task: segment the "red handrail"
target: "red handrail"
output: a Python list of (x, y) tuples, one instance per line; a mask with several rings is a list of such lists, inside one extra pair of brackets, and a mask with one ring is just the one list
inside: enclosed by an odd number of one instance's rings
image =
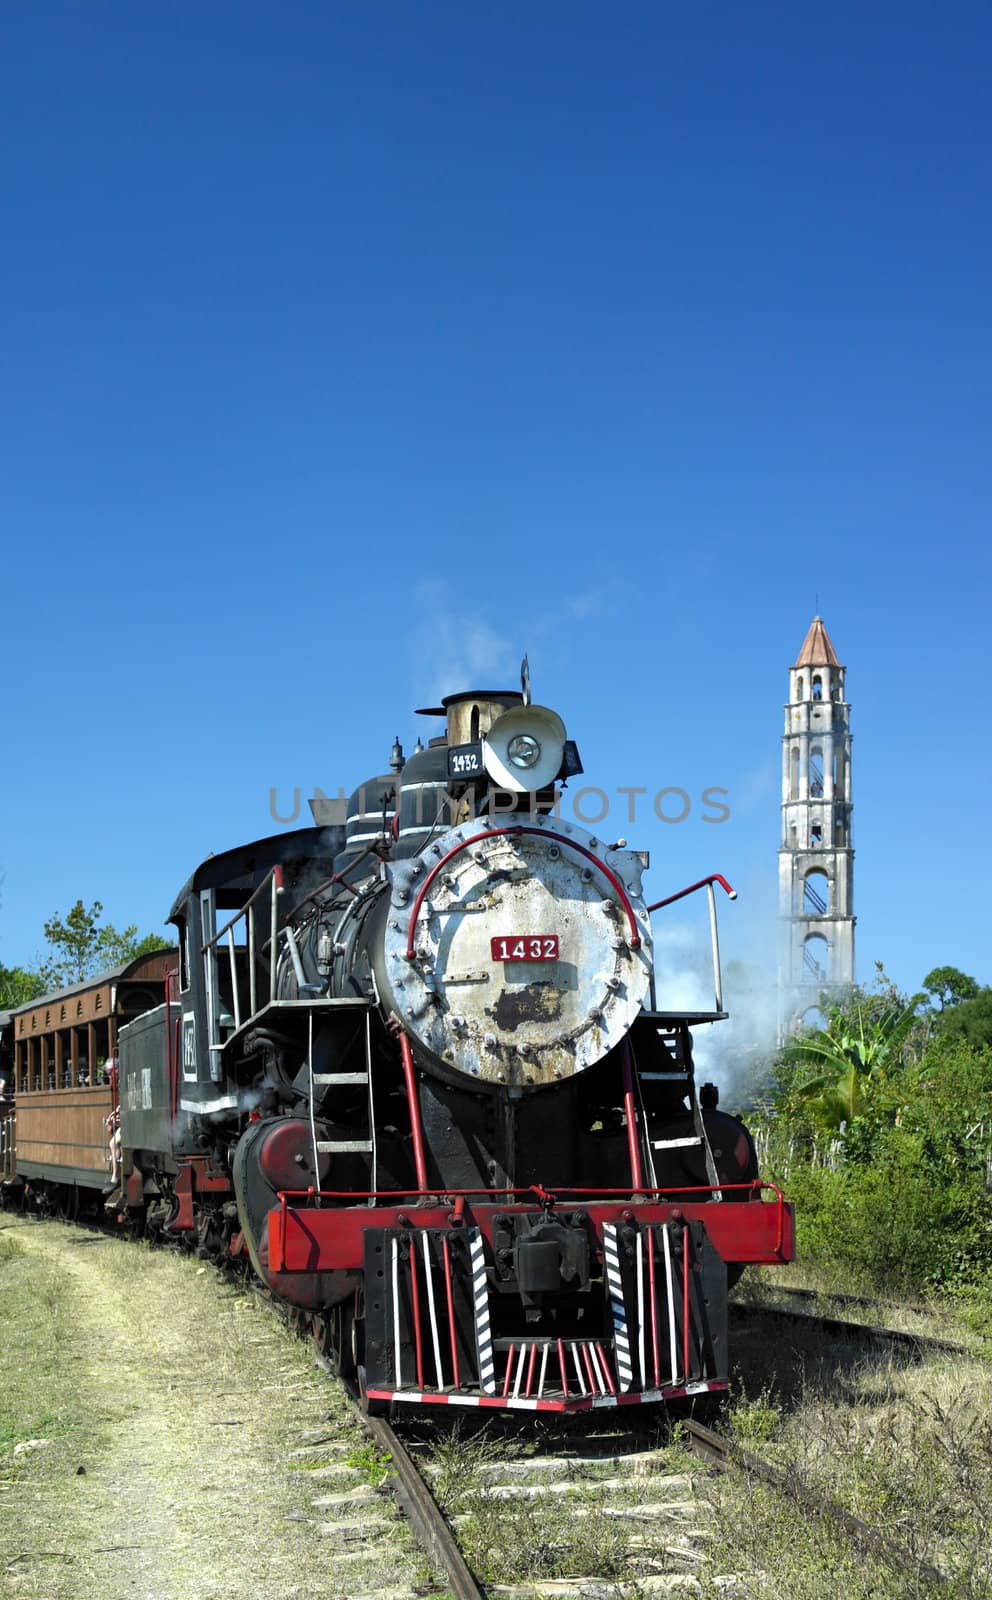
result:
[(715, 873), (647, 907), (649, 913), (673, 903), (706, 886), (718, 882), (732, 900), (737, 898), (737, 893), (722, 874)]
[(577, 852), (601, 871), (616, 892), (626, 914), (630, 929), (630, 948), (639, 948), (641, 943), (634, 911), (623, 884), (614, 872), (592, 852), (568, 836), (549, 829), (520, 826), (492, 829), (463, 840), (438, 860), (427, 875), (416, 896), (410, 917), (406, 951), (407, 959), (412, 960), (415, 954), (414, 941), (417, 918), (431, 884), (442, 869), (459, 853), (486, 840), (498, 837), (529, 835), (551, 839)]

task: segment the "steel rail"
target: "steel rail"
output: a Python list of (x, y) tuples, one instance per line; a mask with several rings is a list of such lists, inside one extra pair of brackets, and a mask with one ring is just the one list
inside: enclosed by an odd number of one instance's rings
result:
[(774, 1284), (774, 1290), (776, 1294), (809, 1302), (823, 1301), (838, 1305), (868, 1307), (877, 1306), (918, 1313), (932, 1312), (934, 1308), (925, 1305), (879, 1297), (870, 1297), (833, 1291), (823, 1291), (811, 1288)]
[(820, 1495), (767, 1461), (750, 1453), (701, 1424), (690, 1419), (683, 1424), (691, 1450), (718, 1470), (729, 1473), (739, 1471), (769, 1484), (805, 1510), (824, 1520), (836, 1522), (862, 1547), (875, 1553), (902, 1570), (936, 1585), (947, 1586), (949, 1575), (915, 1556), (911, 1550), (890, 1538), (837, 1503)]
[(792, 1310), (788, 1308), (731, 1302), (729, 1309), (736, 1320), (748, 1321), (756, 1317), (765, 1317), (798, 1325), (807, 1324), (820, 1329), (834, 1337), (846, 1335), (865, 1342), (874, 1341), (896, 1344), (915, 1349), (940, 1351), (960, 1355), (971, 1354), (965, 1345), (932, 1335), (910, 1332), (834, 1317)]
[(396, 1496), (426, 1554), (447, 1576), (455, 1600), (484, 1600), (483, 1592), (476, 1582), (435, 1499), (421, 1476), (413, 1459), (396, 1433), (384, 1419), (360, 1413), (360, 1421), (367, 1434), (389, 1456), (389, 1472)]

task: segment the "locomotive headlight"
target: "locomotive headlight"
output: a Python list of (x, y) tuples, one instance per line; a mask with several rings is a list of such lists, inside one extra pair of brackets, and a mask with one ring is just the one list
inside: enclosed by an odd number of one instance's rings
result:
[(483, 761), (486, 773), (493, 783), (512, 792), (539, 791), (554, 782), (562, 765), (565, 742), (565, 727), (560, 717), (548, 708), (530, 704), (514, 706), (503, 713), (492, 725), (482, 741)]
[(537, 739), (528, 734), (518, 734), (509, 740), (507, 748), (507, 756), (512, 765), (521, 769), (530, 769), (539, 761), (541, 754), (541, 744)]

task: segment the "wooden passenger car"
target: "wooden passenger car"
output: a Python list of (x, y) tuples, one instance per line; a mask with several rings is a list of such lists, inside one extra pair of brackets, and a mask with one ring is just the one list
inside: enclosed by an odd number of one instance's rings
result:
[(116, 1057), (118, 1028), (163, 1001), (165, 974), (178, 966), (178, 951), (171, 949), (141, 956), (125, 965), (12, 1010), (6, 1034), (11, 1043), (16, 1114), (15, 1176), (25, 1179), (45, 1179), (73, 1186), (102, 1187), (110, 1171), (107, 1119), (114, 1108), (116, 1090), (111, 1081), (111, 1065)]

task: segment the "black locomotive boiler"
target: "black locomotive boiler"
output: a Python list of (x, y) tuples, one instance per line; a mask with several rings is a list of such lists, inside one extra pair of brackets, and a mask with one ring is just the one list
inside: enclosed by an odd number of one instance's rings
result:
[[(526, 691), (452, 694), (443, 703), (446, 732), (405, 760), (397, 743), (389, 771), (358, 786), (339, 819), (332, 801), (313, 801), (314, 825), (212, 856), (195, 871), (172, 908), (179, 953), (162, 1002), (118, 1028), (119, 1183), (108, 1196), (111, 1210), (155, 1233), (184, 1236), (206, 1255), (247, 1257), (270, 1291), (292, 1305), (372, 1406), (395, 1402), (564, 1410), (672, 1399), (727, 1387), (727, 1286), (746, 1263), (791, 1260), (792, 1215), (780, 1192), (759, 1182), (753, 1141), (741, 1121), (718, 1110), (715, 1089), (695, 1084), (691, 1028), (722, 1019), (718, 971), (713, 1012), (668, 1011), (655, 991), (646, 854), (601, 839), (559, 816), (559, 783), (582, 768), (559, 716), (530, 702)], [(52, 1178), (21, 1168), (13, 1180), (36, 1190)], [(714, 875), (703, 883), (715, 920)]]

